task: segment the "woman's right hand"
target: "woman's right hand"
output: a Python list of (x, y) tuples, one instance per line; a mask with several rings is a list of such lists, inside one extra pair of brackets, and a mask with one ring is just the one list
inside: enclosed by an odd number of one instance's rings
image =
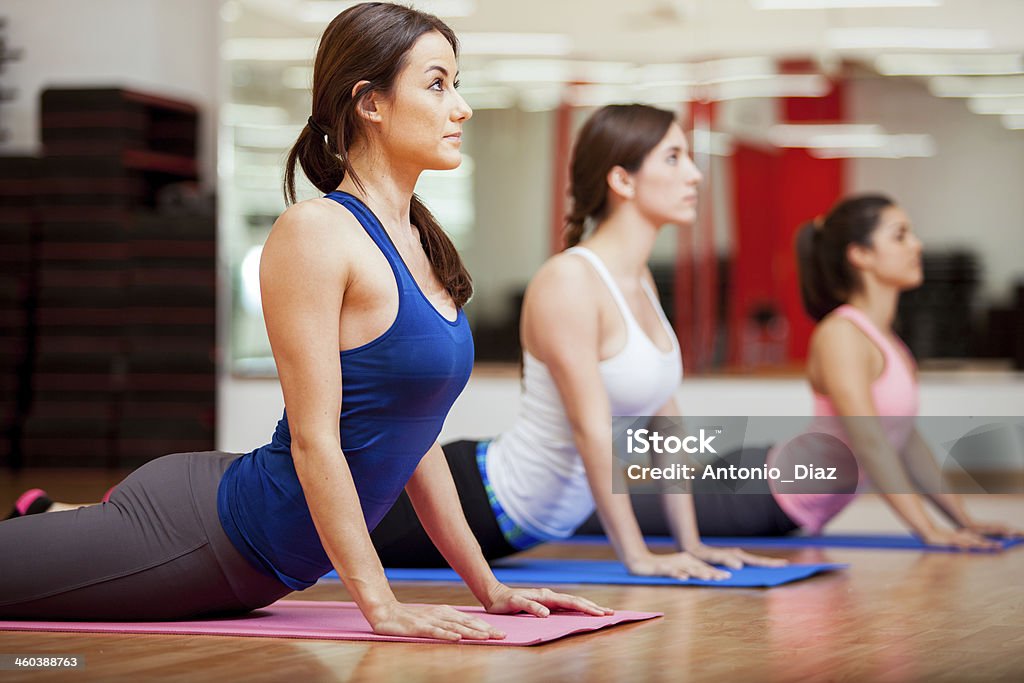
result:
[(683, 580), (692, 578), (706, 580), (720, 580), (729, 578), (731, 574), (706, 563), (686, 551), (667, 554), (659, 554), (648, 552), (642, 556), (624, 563), (631, 574), (643, 576), (666, 576)]
[(934, 529), (920, 536), (927, 545), (952, 548), (959, 550), (998, 550), (1002, 548), (1002, 544), (987, 538), (967, 529), (950, 530), (946, 529)]
[(428, 638), (452, 641), (457, 641), (464, 638), (474, 640), (503, 639), (507, 635), (478, 617), (457, 610), (447, 605), (420, 605), (404, 604), (396, 601), (374, 610), (368, 619), (374, 633), (382, 635)]

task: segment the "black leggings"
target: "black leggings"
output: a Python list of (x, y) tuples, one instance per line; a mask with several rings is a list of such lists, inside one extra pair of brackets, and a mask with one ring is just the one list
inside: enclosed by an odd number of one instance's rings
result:
[[(722, 492), (720, 481), (696, 479), (694, 483), (694, 503), (699, 531), (705, 536), (775, 536), (789, 533), (799, 527), (780, 509), (765, 482), (762, 488), (740, 494)], [(463, 511), (488, 560), (509, 556), (518, 551), (504, 539), (488, 501), (476, 460), (477, 441), (460, 441), (442, 446), (459, 492)], [(403, 493), (392, 509), (370, 535), (385, 567), (442, 567), (448, 564), (433, 545), (416, 516), (407, 495)], [(642, 494), (630, 496), (642, 532), (646, 535), (670, 535), (670, 530), (661, 505), (661, 495)], [(759, 467), (764, 463), (768, 447), (731, 452), (721, 457), (720, 465)], [(604, 534), (596, 512), (577, 530), (577, 534)]]
[[(499, 527), (489, 502), (476, 460), (477, 442), (464, 440), (443, 445), (443, 449), (457, 489), (464, 514), (486, 558), (490, 560), (508, 556), (518, 551), (506, 541)], [(445, 567), (447, 562), (433, 544), (416, 515), (408, 495), (403, 491), (396, 503), (372, 532), (371, 538), (384, 567)]]
[(244, 613), (269, 604), (292, 591), (287, 586), (252, 566), (234, 547), (220, 524), (216, 503), (218, 485), (225, 470), (238, 455), (212, 452), (168, 455), (143, 465), (117, 486), (108, 502), (74, 510), (19, 517), (0, 523), (0, 618), (13, 619), (141, 621), (184, 619), (211, 615)]
[[(729, 483), (718, 480), (697, 478), (693, 482), (693, 499), (699, 533), (703, 536), (780, 536), (795, 531), (798, 527), (778, 505), (765, 480), (753, 480), (745, 484), (743, 494), (729, 493)], [(646, 535), (670, 535), (671, 531), (662, 507), (661, 495), (633, 494), (631, 501), (642, 531)], [(758, 469), (765, 463), (770, 447), (753, 447), (730, 452), (722, 456), (713, 465), (720, 466), (732, 465)], [(578, 530), (577, 534), (602, 534), (603, 530), (595, 512)]]

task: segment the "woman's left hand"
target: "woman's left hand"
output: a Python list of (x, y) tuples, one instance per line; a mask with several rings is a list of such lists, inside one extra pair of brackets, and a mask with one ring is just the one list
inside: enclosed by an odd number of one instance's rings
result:
[(587, 599), (569, 594), (557, 593), (546, 588), (513, 589), (499, 583), (490, 592), (484, 606), (488, 613), (497, 614), (507, 614), (525, 612), (538, 617), (547, 617), (551, 611), (576, 611), (595, 616), (613, 615), (614, 610), (602, 607)]
[(739, 569), (746, 565), (752, 566), (775, 567), (787, 566), (788, 561), (784, 559), (757, 555), (746, 552), (738, 548), (726, 548), (707, 546), (702, 544), (696, 547), (685, 549), (691, 554), (709, 564), (724, 566), (733, 569)]
[(984, 522), (973, 520), (963, 528), (979, 535), (989, 537), (1012, 538), (1024, 537), (1024, 530), (1017, 529), (1013, 528), (1006, 524), (997, 522)]

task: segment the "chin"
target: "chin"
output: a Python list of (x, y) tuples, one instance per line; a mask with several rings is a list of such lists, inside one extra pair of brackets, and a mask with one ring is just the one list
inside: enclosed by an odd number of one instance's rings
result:
[(458, 168), (461, 164), (462, 160), (461, 153), (457, 156), (453, 157), (448, 156), (439, 158), (432, 161), (426, 168), (433, 170), (452, 170)]
[(677, 215), (669, 219), (671, 223), (682, 226), (689, 226), (695, 223), (697, 216), (695, 210), (688, 210)]
[(915, 289), (921, 286), (924, 281), (923, 273), (919, 273), (915, 276), (910, 278), (905, 282), (901, 288), (903, 290), (910, 290)]

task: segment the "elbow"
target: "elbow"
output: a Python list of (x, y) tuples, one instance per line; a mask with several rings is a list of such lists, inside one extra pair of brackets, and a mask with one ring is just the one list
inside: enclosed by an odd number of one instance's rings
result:
[(340, 438), (334, 435), (314, 433), (293, 433), (290, 449), (294, 460), (306, 460), (334, 452), (340, 452)]
[(586, 423), (573, 423), (572, 428), (575, 441), (579, 450), (584, 452), (610, 445), (612, 441), (612, 428), (611, 424), (603, 424), (592, 422)]

